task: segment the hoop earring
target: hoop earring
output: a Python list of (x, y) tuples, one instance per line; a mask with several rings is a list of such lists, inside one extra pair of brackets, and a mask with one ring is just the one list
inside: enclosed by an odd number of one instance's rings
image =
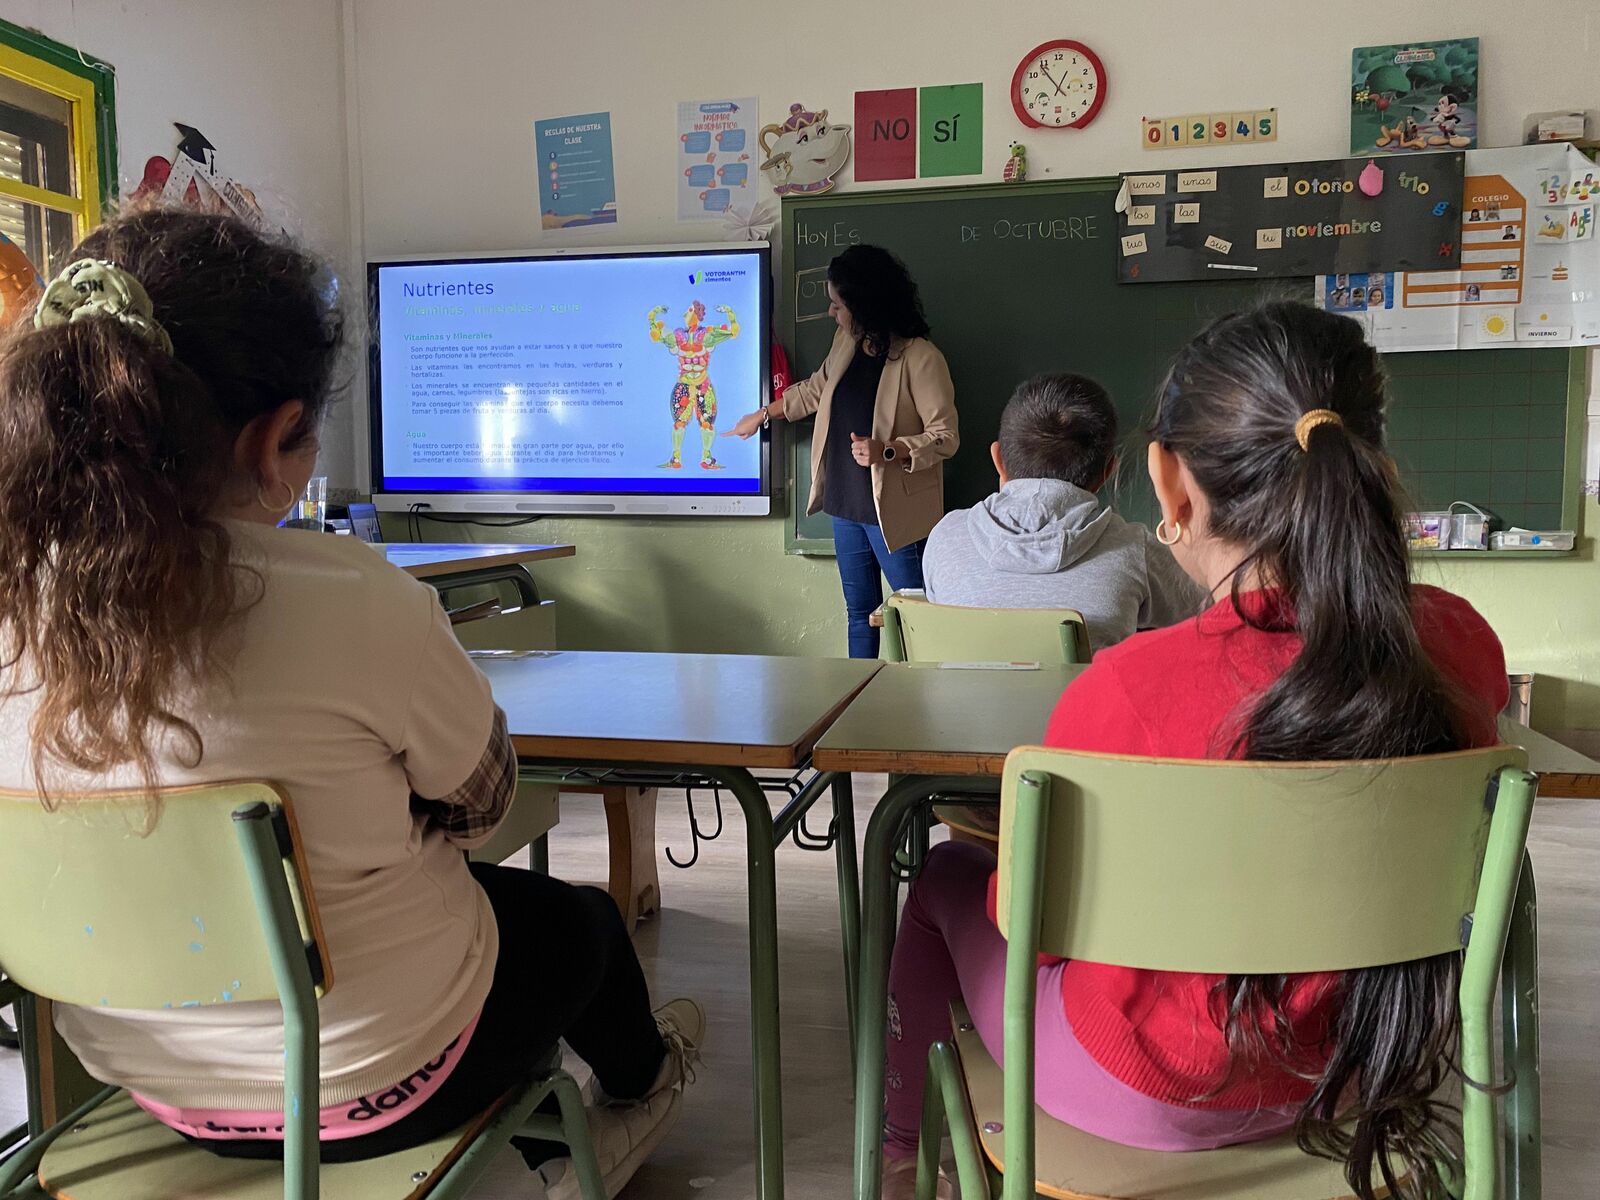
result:
[(1166, 522), (1163, 518), (1158, 524), (1155, 530), (1155, 537), (1162, 544), (1169, 547), (1176, 544), (1182, 536), (1182, 529), (1181, 522), (1177, 521), (1173, 522), (1172, 530), (1170, 538), (1166, 534)]
[(294, 493), (292, 488), (285, 480), (279, 479), (278, 484), (286, 489), (287, 499), (281, 504), (270, 504), (263, 493), (263, 485), (259, 484), (256, 491), (256, 499), (259, 506), (264, 510), (270, 513), (280, 513), (285, 511), (294, 503)]

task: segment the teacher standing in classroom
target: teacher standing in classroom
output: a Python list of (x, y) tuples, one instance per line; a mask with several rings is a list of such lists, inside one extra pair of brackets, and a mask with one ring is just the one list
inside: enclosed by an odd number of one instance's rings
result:
[(770, 405), (741, 419), (728, 436), (750, 437), (772, 418), (794, 420), (816, 413), (811, 449), (812, 482), (806, 515), (824, 511), (832, 518), (836, 554), (846, 606), (849, 654), (853, 658), (876, 658), (879, 637), (869, 618), (883, 601), (881, 575), (896, 590), (923, 588), (921, 556), (926, 537), (944, 513), (942, 467), (960, 445), (953, 384), (945, 359), (931, 341), (915, 283), (902, 263), (882, 247), (856, 244), (833, 259), (828, 269), (829, 314), (839, 326), (826, 361), (809, 379), (792, 384)]

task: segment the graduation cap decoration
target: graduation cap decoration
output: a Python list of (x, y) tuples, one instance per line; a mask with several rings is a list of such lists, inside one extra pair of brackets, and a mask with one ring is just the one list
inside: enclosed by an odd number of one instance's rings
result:
[(198, 129), (178, 122), (173, 122), (181, 137), (177, 148), (177, 152), (209, 168), (214, 168), (215, 147), (209, 141)]

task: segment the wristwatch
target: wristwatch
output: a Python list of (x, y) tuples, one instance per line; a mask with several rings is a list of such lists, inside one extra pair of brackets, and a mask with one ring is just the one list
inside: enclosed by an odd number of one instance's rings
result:
[(883, 460), (886, 462), (894, 461), (898, 456), (898, 450), (893, 442), (885, 442), (882, 454)]

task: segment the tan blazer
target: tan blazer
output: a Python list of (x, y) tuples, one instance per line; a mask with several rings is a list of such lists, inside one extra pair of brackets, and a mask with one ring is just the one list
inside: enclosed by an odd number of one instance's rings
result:
[[(944, 514), (942, 465), (960, 446), (952, 380), (944, 356), (929, 340), (921, 338), (893, 341), (878, 387), (870, 437), (886, 442), (897, 440), (907, 453), (897, 460), (871, 467), (875, 505), (885, 542), (890, 551), (926, 537)], [(808, 516), (822, 509), (825, 485), (823, 451), (828, 435), (834, 389), (856, 353), (857, 341), (842, 328), (836, 335), (827, 359), (810, 378), (790, 385), (782, 394), (784, 418), (792, 421), (816, 412), (811, 448), (812, 483), (806, 512)]]

